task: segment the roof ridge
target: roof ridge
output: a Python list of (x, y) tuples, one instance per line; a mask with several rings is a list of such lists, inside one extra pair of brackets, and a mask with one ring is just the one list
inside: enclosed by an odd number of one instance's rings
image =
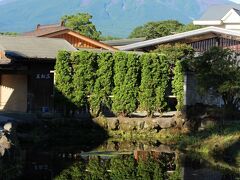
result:
[(32, 36), (18, 36), (4, 35), (0, 35), (0, 38), (3, 37), (15, 38), (30, 39), (50, 39), (62, 41), (67, 41), (65, 39), (57, 38), (42, 37)]
[(64, 25), (64, 21), (62, 21), (57, 23), (51, 24), (46, 24), (40, 25), (42, 24), (37, 24), (37, 28), (35, 29), (41, 29), (53, 27), (66, 27)]
[(174, 39), (176, 40), (182, 38), (182, 37), (191, 36), (198, 34), (205, 33), (209, 31), (210, 32), (217, 32), (225, 34), (230, 34), (234, 36), (240, 36), (240, 32), (239, 31), (231, 30), (226, 29), (212, 26), (208, 26), (210, 27), (206, 27), (199, 29), (189, 31), (176, 34), (162, 37), (157, 38), (140, 42), (135, 43), (121, 47), (120, 50), (131, 50), (135, 48), (139, 48), (144, 47), (147, 45), (154, 45), (158, 44), (162, 42), (165, 42), (169, 40)]

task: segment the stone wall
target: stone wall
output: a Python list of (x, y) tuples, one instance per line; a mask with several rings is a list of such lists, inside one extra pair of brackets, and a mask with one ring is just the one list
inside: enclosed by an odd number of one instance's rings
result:
[(111, 118), (101, 117), (94, 119), (94, 122), (103, 128), (108, 130), (111, 131), (118, 131), (118, 130), (126, 132), (131, 131), (154, 131), (158, 132), (162, 129), (167, 129), (173, 127), (175, 127), (177, 123), (175, 116), (174, 117), (170, 117), (162, 118), (164, 117), (152, 118), (133, 118), (121, 117)]

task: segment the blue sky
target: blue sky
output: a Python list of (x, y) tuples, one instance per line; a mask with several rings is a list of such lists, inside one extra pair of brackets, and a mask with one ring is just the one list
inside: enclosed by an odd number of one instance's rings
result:
[(230, 0), (237, 3), (240, 3), (240, 0)]

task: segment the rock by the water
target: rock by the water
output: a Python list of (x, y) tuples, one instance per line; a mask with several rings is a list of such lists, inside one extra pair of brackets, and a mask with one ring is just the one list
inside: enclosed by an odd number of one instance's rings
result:
[(119, 120), (116, 118), (110, 118), (112, 119), (108, 119), (107, 124), (108, 122), (108, 128), (111, 130), (119, 130)]
[(159, 126), (163, 129), (167, 129), (175, 126), (176, 125), (176, 121), (172, 118), (158, 118), (158, 121), (157, 119)]
[(10, 149), (11, 145), (10, 141), (8, 140), (6, 136), (1, 136), (0, 141), (0, 154), (2, 157), (5, 153), (5, 150), (8, 149)]
[(3, 127), (4, 130), (8, 132), (10, 132), (12, 128), (12, 123), (10, 122), (8, 123), (6, 123)]

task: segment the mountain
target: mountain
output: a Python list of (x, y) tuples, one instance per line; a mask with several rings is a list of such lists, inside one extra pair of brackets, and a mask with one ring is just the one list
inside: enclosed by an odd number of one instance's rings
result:
[(105, 35), (109, 35), (121, 37), (126, 37), (135, 27), (150, 21), (154, 21), (170, 19), (175, 19), (184, 23), (188, 23), (195, 19), (199, 18), (203, 12), (209, 6), (215, 4), (225, 4), (234, 3), (229, 0), (0, 0), (0, 32), (12, 31), (13, 32), (21, 32), (33, 30), (37, 24), (49, 24), (59, 22), (61, 17), (66, 14), (72, 14), (78, 12), (87, 12), (93, 15), (93, 21), (99, 30)]

